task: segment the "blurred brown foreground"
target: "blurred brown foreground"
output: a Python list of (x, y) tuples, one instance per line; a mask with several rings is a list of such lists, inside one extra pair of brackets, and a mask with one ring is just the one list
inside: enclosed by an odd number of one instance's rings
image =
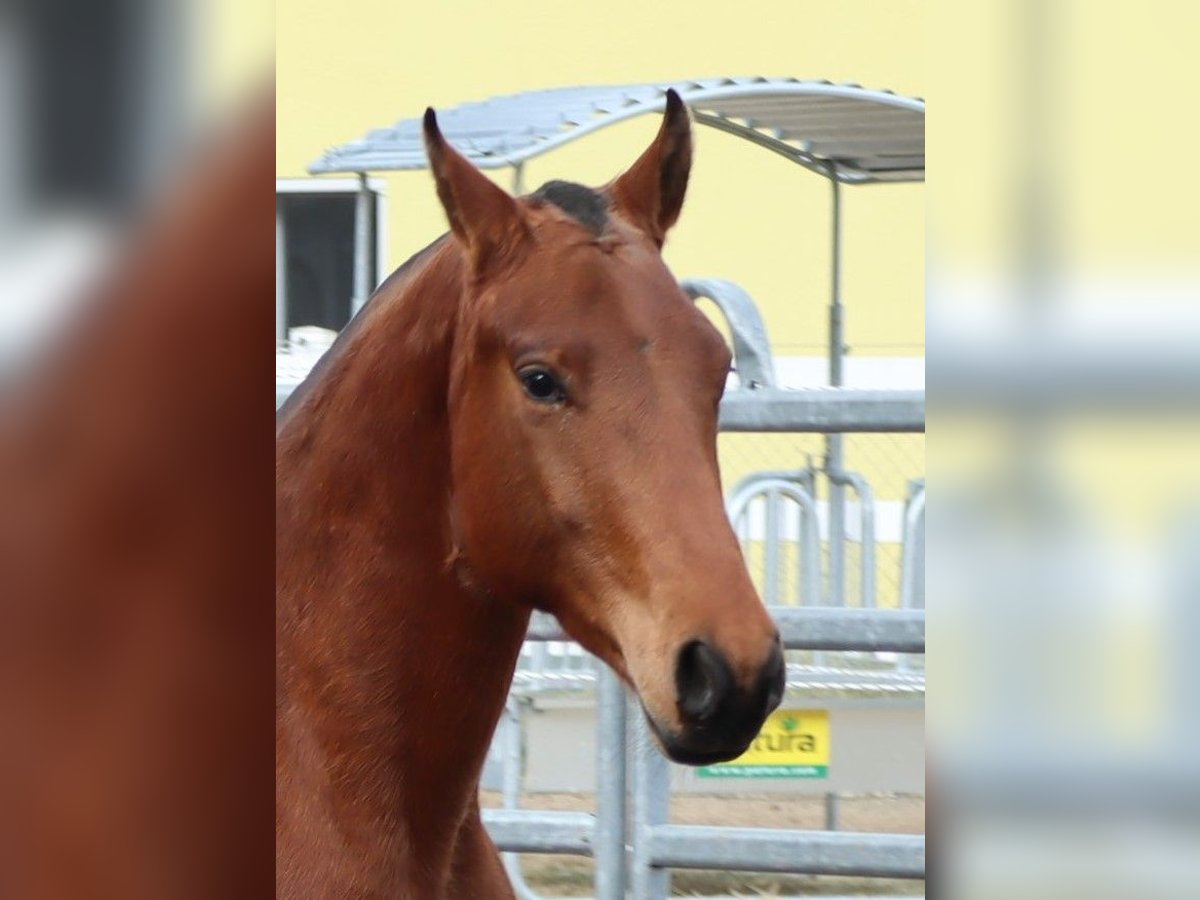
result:
[(144, 219), (93, 297), (34, 373), (0, 387), (0, 821), (0, 898), (162, 898), (266, 896), (273, 891), (272, 596), (273, 572), (272, 429), (256, 387), (266, 396), (272, 357), (261, 350), (271, 329), (273, 201), (274, 112), (265, 100), (185, 165), (171, 196)]

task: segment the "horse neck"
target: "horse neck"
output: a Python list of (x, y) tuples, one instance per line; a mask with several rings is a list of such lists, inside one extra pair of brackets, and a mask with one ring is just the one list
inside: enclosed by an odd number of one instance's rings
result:
[(500, 714), (529, 616), (528, 608), (466, 587), (450, 568), (449, 501), (451, 495), (446, 395), (462, 265), (454, 245), (446, 241), (411, 275), (379, 291), (359, 322), (346, 332), (301, 404), (288, 411), (277, 435), (279, 682), (282, 729), (304, 746), (294, 756), (316, 759), (342, 833), (420, 825), (420, 833), (405, 840), (449, 844), (434, 818), (441, 811), (448, 827), (456, 827), (474, 794), (490, 738)]

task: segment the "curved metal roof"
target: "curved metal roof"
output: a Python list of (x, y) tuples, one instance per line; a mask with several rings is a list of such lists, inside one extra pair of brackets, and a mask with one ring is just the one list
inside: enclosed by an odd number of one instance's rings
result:
[[(611, 124), (664, 109), (666, 88), (676, 88), (698, 122), (742, 137), (844, 183), (923, 181), (925, 168), (924, 101), (857, 85), (783, 78), (748, 77), (706, 79), (665, 84), (567, 87), (502, 96), (438, 111), (439, 125), (448, 139), (480, 168), (511, 167)], [(423, 169), (427, 166), (419, 117), (370, 131), (365, 137), (331, 149), (309, 167), (311, 174)]]

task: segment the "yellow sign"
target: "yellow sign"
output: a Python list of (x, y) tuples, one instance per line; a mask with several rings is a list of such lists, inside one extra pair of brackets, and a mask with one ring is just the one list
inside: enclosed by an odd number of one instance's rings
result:
[(769, 716), (759, 734), (749, 749), (741, 757), (725, 763), (702, 767), (697, 771), (700, 777), (765, 777), (828, 778), (830, 743), (828, 710), (804, 710), (780, 709)]

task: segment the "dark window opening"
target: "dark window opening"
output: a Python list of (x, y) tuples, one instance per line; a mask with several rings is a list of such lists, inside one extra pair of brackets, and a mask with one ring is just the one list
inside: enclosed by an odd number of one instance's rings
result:
[[(350, 320), (354, 287), (354, 227), (356, 194), (348, 193), (281, 193), (277, 197), (284, 236), (286, 324), (288, 329), (300, 326), (316, 326), (340, 331)], [(376, 195), (372, 193), (369, 205), (367, 250), (368, 254), (369, 290), (374, 288), (376, 273)]]

